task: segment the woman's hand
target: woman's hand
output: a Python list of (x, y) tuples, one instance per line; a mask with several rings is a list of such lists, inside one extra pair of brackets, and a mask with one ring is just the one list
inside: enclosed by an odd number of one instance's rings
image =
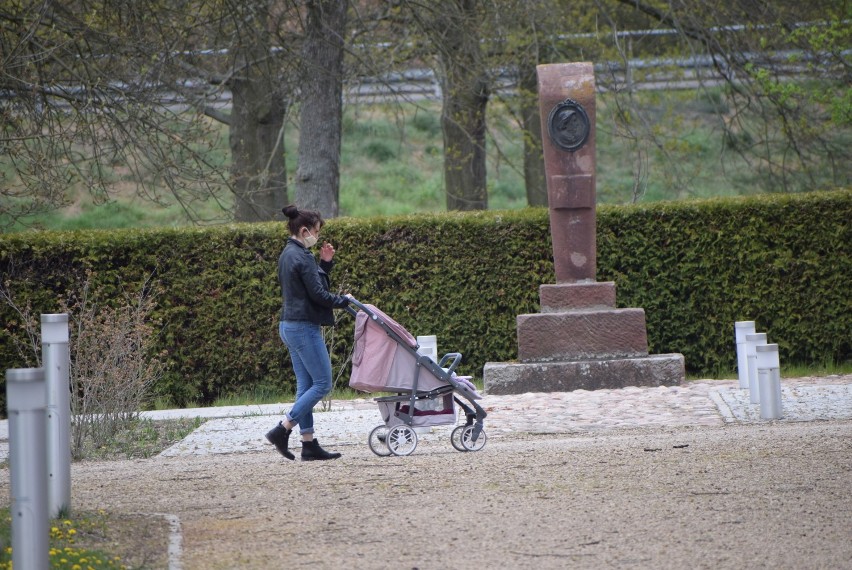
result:
[(335, 254), (335, 250), (333, 246), (328, 242), (324, 242), (321, 248), (320, 253), (320, 259), (327, 262), (331, 262)]

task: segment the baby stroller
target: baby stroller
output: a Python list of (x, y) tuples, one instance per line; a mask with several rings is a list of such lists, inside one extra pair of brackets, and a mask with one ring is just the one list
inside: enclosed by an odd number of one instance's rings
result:
[(378, 456), (408, 456), (416, 449), (418, 438), (415, 428), (455, 424), (457, 420), (456, 404), (464, 412), (466, 422), (452, 430), (450, 440), (457, 451), (478, 451), (484, 447), (487, 438), (483, 428), (483, 421), (487, 414), (475, 400), (482, 398), (467, 377), (456, 376), (455, 370), (463, 357), (459, 352), (447, 353), (437, 363), (428, 356), (419, 354), (417, 341), (404, 327), (373, 306), (350, 298), (350, 305), (347, 309), (356, 319), (354, 349), (349, 387), (369, 393), (386, 392), (395, 394), (375, 398), (384, 423), (374, 428), (368, 438), (370, 449)]

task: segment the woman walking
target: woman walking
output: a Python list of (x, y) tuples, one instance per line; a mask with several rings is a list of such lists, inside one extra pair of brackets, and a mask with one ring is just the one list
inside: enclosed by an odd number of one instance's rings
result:
[(294, 460), (296, 456), (288, 449), (290, 433), (298, 424), (302, 440), (301, 460), (306, 461), (340, 458), (341, 453), (330, 453), (322, 449), (314, 436), (313, 407), (331, 391), (332, 377), (330, 358), (322, 334), (321, 326), (334, 324), (333, 308), (345, 308), (348, 304), (348, 297), (329, 293), (329, 274), (333, 266), (334, 248), (328, 241), (321, 246), (319, 264), (310, 250), (319, 240), (319, 234), (324, 222), (318, 212), (299, 209), (292, 205), (282, 209), (287, 218), (290, 235), (278, 261), (278, 277), (282, 293), (282, 307), (279, 325), (279, 335), (289, 350), (297, 383), (296, 398), (293, 406), (282, 421), (266, 434), (267, 438), (285, 458)]

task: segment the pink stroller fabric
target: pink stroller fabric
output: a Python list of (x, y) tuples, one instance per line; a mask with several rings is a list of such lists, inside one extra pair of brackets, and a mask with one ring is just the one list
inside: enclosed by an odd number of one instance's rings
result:
[[(360, 310), (356, 316), (355, 331), (355, 343), (352, 360), (352, 372), (349, 384), (351, 388), (366, 392), (404, 392), (414, 389), (414, 377), (417, 370), (416, 356), (386, 333), (378, 323), (374, 322), (366, 312)], [(413, 350), (417, 345), (416, 339), (405, 328), (372, 305), (364, 305), (377, 316)], [(426, 367), (420, 366), (416, 391), (427, 391), (445, 386), (449, 383), (440, 379)]]

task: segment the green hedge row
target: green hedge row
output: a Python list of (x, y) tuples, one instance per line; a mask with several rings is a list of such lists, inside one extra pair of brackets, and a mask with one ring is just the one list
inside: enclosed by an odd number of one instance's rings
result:
[[(736, 368), (732, 323), (751, 318), (780, 348), (782, 361), (806, 364), (848, 361), (852, 342), (852, 260), (852, 190), (835, 192), (598, 208), (598, 281), (616, 281), (618, 306), (645, 308), (651, 353), (682, 352), (689, 372), (707, 375)], [(0, 268), (4, 287), (20, 308), (28, 307), (34, 315), (58, 311), (58, 298), (77, 295), (87, 279), (95, 299), (108, 303), (149, 283), (157, 298), (153, 318), (159, 333), (157, 344), (167, 370), (156, 391), (178, 405), (210, 402), (218, 396), (257, 388), (286, 389), (294, 384), (288, 357), (276, 333), (280, 300), (275, 262), (287, 236), (283, 222), (202, 229), (25, 233), (0, 236)], [(516, 358), (515, 315), (538, 311), (538, 285), (555, 282), (546, 209), (524, 211), (459, 213), (388, 218), (330, 220), (322, 234), (339, 250), (332, 284), (391, 315), (415, 334), (437, 334), (440, 351), (463, 352), (462, 372), (480, 377), (484, 363)], [(1, 303), (0, 360), (6, 368), (34, 365), (34, 359), (19, 348), (26, 337), (21, 317), (8, 303)], [(334, 334), (333, 365), (341, 368), (351, 348), (353, 319), (343, 312)]]

